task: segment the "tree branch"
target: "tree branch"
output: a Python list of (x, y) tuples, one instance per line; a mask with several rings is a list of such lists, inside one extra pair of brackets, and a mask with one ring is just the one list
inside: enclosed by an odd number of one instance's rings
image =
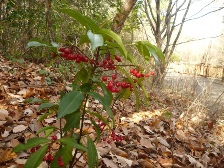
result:
[[(181, 42), (175, 44), (177, 45), (175, 46), (180, 45), (186, 43), (197, 41), (199, 41), (212, 38), (218, 38), (222, 36), (224, 36), (224, 34), (220, 34), (220, 35), (208, 37), (206, 37), (198, 39), (193, 39)], [(170, 44), (171, 47), (173, 44)]]
[(177, 35), (174, 41), (169, 54), (168, 59), (169, 59), (173, 52), (175, 48), (177, 41), (178, 40), (182, 30), (184, 22), (185, 22), (186, 16), (189, 10), (191, 4), (191, 0), (189, 0), (186, 10), (182, 19), (182, 21)]
[(155, 26), (154, 26), (149, 14), (147, 7), (149, 5), (150, 7), (150, 5), (149, 3), (148, 5), (146, 0), (144, 1), (145, 3), (144, 7), (145, 5), (145, 12), (147, 17), (149, 21), (149, 23), (152, 29), (154, 36), (156, 32)]
[[(189, 19), (187, 19), (183, 22), (185, 22), (198, 19), (203, 17), (207, 15), (221, 10), (224, 9), (224, 7), (220, 7), (219, 9), (211, 11), (205, 14), (195, 18)], [(180, 24), (175, 25), (176, 28), (178, 26), (183, 23), (178, 23)]]

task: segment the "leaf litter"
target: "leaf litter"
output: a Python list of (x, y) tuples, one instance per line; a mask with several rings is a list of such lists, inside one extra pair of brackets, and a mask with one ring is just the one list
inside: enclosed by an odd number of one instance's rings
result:
[[(118, 102), (114, 105), (114, 109), (117, 126), (115, 132), (123, 136), (123, 140), (119, 142), (113, 142), (100, 141), (97, 145), (97, 150), (99, 157), (99, 167), (104, 168), (113, 168), (120, 167), (129, 168), (174, 167), (196, 167), (200, 168), (209, 167), (222, 168), (224, 164), (224, 150), (223, 146), (224, 142), (224, 126), (211, 120), (206, 120), (202, 123), (198, 124), (185, 120), (181, 117), (190, 103), (188, 99), (178, 97), (175, 93), (158, 93), (151, 90), (149, 93), (151, 101), (149, 107), (143, 107), (136, 113), (133, 101), (129, 99)], [(33, 104), (25, 103), (24, 100), (34, 97), (38, 103), (38, 98), (51, 100), (52, 104), (60, 99), (60, 92), (67, 90), (70, 88), (67, 84), (72, 81), (64, 82), (56, 72), (51, 77), (50, 85), (46, 80), (46, 76), (38, 72), (44, 69), (49, 74), (55, 72), (53, 69), (32, 63), (20, 64), (9, 61), (0, 56), (0, 156), (0, 167), (23, 167), (29, 154), (29, 151), (17, 154), (12, 151), (13, 147), (20, 143), (24, 143), (29, 139), (35, 136), (36, 132), (41, 129), (42, 125), (37, 121), (41, 113), (38, 109), (40, 103)], [(56, 117), (53, 115), (43, 121), (43, 125), (59, 127)], [(88, 105), (94, 112), (102, 108), (98, 101), (91, 101)], [(77, 167), (85, 167), (87, 162), (85, 154), (77, 164)], [(90, 127), (90, 122), (87, 122), (83, 132), (87, 134), (94, 131)], [(46, 167), (46, 163), (43, 162), (39, 167)]]

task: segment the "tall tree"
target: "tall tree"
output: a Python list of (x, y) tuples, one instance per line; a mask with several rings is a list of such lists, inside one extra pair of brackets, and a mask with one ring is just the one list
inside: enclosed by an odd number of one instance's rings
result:
[[(162, 49), (165, 56), (167, 63), (174, 51), (177, 41), (178, 40), (182, 30), (188, 12), (191, 4), (193, 2), (190, 0), (183, 0), (181, 4), (178, 0), (175, 1), (171, 0), (163, 1), (163, 3), (159, 0), (155, 0), (154, 4), (151, 0), (144, 0), (144, 2), (145, 12), (149, 23), (157, 46), (158, 47)], [(154, 79), (154, 81), (156, 85), (160, 85), (161, 84), (164, 77), (164, 73), (165, 71), (166, 65), (157, 62), (156, 67), (156, 75)], [(178, 27), (176, 26), (177, 16), (182, 16), (182, 18), (179, 26)], [(178, 32), (175, 37), (174, 39), (174, 30)], [(184, 12), (181, 15), (180, 12)]]
[(119, 12), (117, 13), (113, 20), (112, 27), (111, 29), (115, 32), (118, 33), (120, 33), (122, 29), (124, 26), (124, 24), (130, 13), (135, 5), (137, 1), (138, 0), (125, 0), (125, 1)]
[[(173, 53), (176, 46), (181, 33), (185, 22), (196, 19), (201, 17), (192, 18), (187, 18), (187, 13), (188, 15), (189, 10), (195, 1), (189, 0), (144, 0), (144, 10), (146, 14), (147, 20), (151, 28), (152, 33), (156, 43), (157, 47), (161, 48), (166, 59), (166, 64), (156, 63), (156, 72), (157, 72), (155, 76), (154, 81), (156, 85), (160, 85), (165, 77), (165, 70)], [(204, 6), (200, 7), (196, 13), (198, 14), (206, 7), (207, 7), (216, 1), (214, 0)], [(202, 17), (210, 13), (223, 9), (223, 7), (219, 7), (221, 8), (209, 12), (201, 16)]]

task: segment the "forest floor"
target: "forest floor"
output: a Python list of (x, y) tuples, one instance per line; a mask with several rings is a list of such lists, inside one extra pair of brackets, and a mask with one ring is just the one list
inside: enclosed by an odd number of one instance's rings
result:
[[(120, 101), (116, 106), (116, 119), (117, 127), (114, 131), (125, 138), (120, 142), (112, 142), (102, 141), (96, 145), (99, 159), (99, 167), (106, 168), (130, 168), (177, 167), (224, 168), (224, 123), (220, 122), (221, 114), (216, 111), (210, 112), (212, 111), (199, 100), (198, 94), (186, 90), (188, 94), (184, 94), (172, 86), (163, 91), (154, 89), (149, 91), (151, 101), (149, 107), (142, 106), (136, 111), (132, 100)], [(0, 57), (0, 157), (0, 168), (22, 168), (30, 154), (30, 150), (19, 153), (14, 153), (11, 149), (20, 143), (25, 143), (29, 138), (34, 137), (36, 132), (43, 126), (51, 125), (58, 127), (59, 123), (54, 116), (47, 118), (41, 123), (37, 121), (38, 117), (45, 111), (38, 111), (39, 104), (31, 104), (24, 102), (24, 100), (33, 97), (50, 100), (52, 102), (57, 102), (60, 97), (60, 93), (68, 88), (68, 83), (63, 81), (57, 73), (53, 73), (55, 69), (32, 63), (21, 63), (12, 62)], [(77, 168), (87, 167), (87, 160), (85, 155), (81, 155), (76, 165)], [(93, 110), (97, 110), (98, 106), (97, 102), (92, 102), (91, 106)], [(38, 167), (43, 168), (49, 167), (45, 161)], [(90, 122), (86, 122), (85, 128), (87, 133), (90, 126)], [(57, 144), (54, 149), (57, 150)], [(105, 132), (104, 136), (108, 136)]]

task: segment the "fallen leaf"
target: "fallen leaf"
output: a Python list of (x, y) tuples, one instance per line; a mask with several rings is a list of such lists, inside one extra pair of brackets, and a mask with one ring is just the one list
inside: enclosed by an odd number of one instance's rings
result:
[(118, 168), (118, 167), (113, 161), (106, 158), (102, 158), (103, 161), (106, 166), (106, 167), (111, 168)]
[(4, 133), (1, 134), (1, 136), (5, 138), (5, 137), (9, 136), (9, 131), (5, 130)]
[(12, 148), (8, 148), (4, 150), (1, 149), (0, 154), (1, 158), (0, 156), (0, 163), (6, 162), (11, 160), (17, 157), (16, 153), (12, 151), (14, 150)]
[(151, 163), (148, 161), (143, 159), (140, 159), (136, 161), (139, 163), (139, 168), (154, 168), (155, 166)]
[(23, 125), (19, 125), (13, 128), (13, 133), (21, 132), (25, 130), (28, 126)]
[(118, 148), (114, 147), (112, 149), (111, 147), (111, 152), (115, 155), (121, 156), (127, 158), (128, 158), (128, 154), (124, 151)]

